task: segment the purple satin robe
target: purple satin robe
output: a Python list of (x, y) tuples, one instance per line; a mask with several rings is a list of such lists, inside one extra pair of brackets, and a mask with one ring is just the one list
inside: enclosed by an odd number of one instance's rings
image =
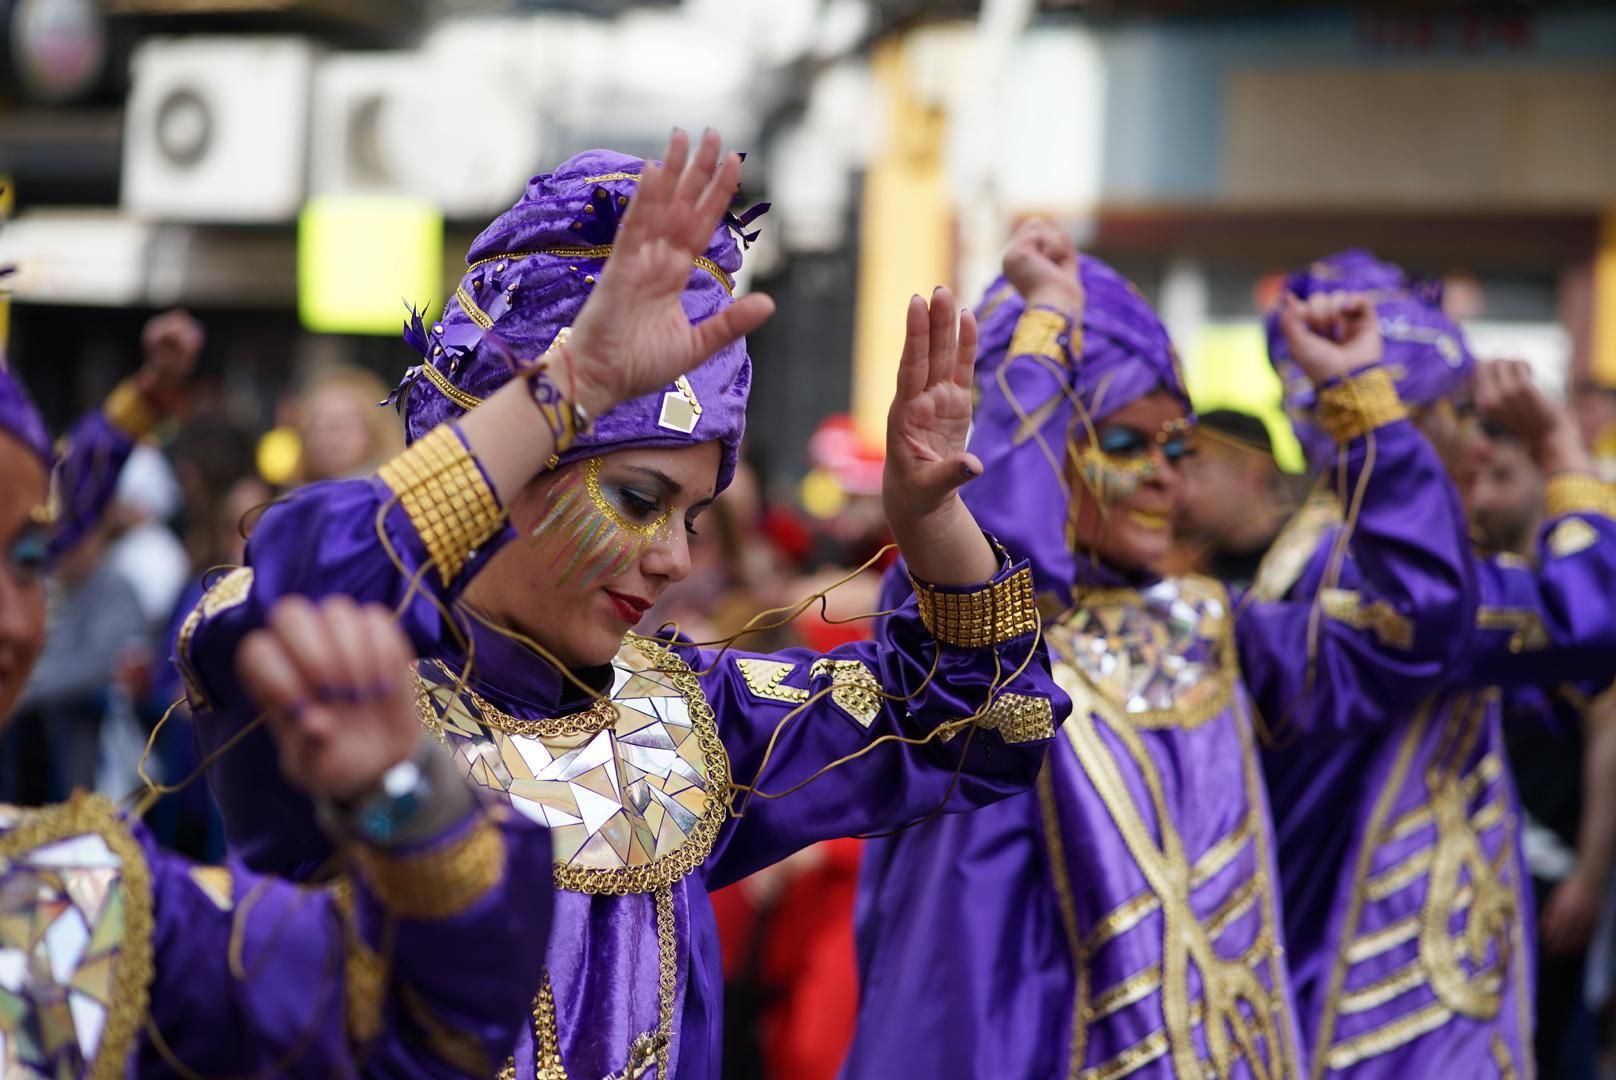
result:
[[(509, 972), (541, 962), (549, 920), (548, 832), (507, 814), (496, 832), (505, 857), (502, 875), (457, 913), (433, 919), (400, 918), (384, 910), (362, 872), (351, 877), (351, 916), (333, 891), (312, 890), (254, 873), (239, 864), (204, 868), (160, 849), (142, 825), (127, 821), (103, 798), (82, 796), (39, 810), (6, 809), (0, 832), (5, 854), (0, 924), (0, 986), (11, 1005), (0, 1022), (6, 1076), (165, 1077), (181, 1073), (175, 1062), (203, 1075), (273, 1075), (279, 1077), (487, 1077), (495, 1069), (527, 1015), (527, 996)], [(434, 841), (392, 854), (406, 858), (453, 847), (488, 825), (481, 811)]]
[[(1475, 560), (1471, 568), (1478, 601), (1474, 629), (1463, 636), (1444, 684), (1435, 694), (1412, 688), (1392, 710), (1361, 709), (1347, 740), (1302, 728), (1292, 743), (1264, 755), (1279, 835), (1279, 860), (1293, 974), (1304, 1030), (1316, 1056), (1315, 1076), (1369, 1077), (1531, 1075), (1534, 911), (1520, 844), (1521, 811), (1505, 757), (1497, 688), (1609, 677), (1616, 635), (1607, 600), (1616, 584), (1616, 524), (1601, 513), (1573, 513), (1544, 525), (1538, 570), (1516, 560)], [(1336, 527), (1328, 509), (1313, 508), (1278, 540), (1256, 588), (1303, 603), (1320, 595)], [(1367, 573), (1365, 545), (1356, 536), (1335, 589), (1352, 591)], [(1295, 674), (1275, 667), (1261, 674), (1278, 697), (1303, 693)], [(1413, 501), (1403, 519), (1411, 534), (1426, 528), (1427, 517)], [(1359, 615), (1395, 633), (1396, 623), (1381, 616)]]
[[(225, 597), (203, 602), (181, 635), (179, 662), (190, 683), (204, 752), (231, 736), (250, 715), (230, 672), (234, 647), (281, 595), (340, 593), (397, 606), (417, 578), (420, 584), (400, 619), (422, 657), (424, 721), (445, 739), (475, 782), (507, 792), (519, 811), (549, 822), (556, 836), (558, 893), (548, 964), (529, 972), (537, 1019), (515, 1046), (515, 1077), (535, 1077), (537, 1055), (558, 1054), (571, 1076), (597, 1077), (656, 1066), (655, 1076), (714, 1077), (719, 1071), (722, 983), (716, 926), (707, 893), (820, 840), (894, 828), (934, 812), (965, 810), (1025, 789), (1033, 782), (1056, 724), (1068, 707), (1031, 632), (992, 647), (966, 648), (934, 642), (911, 600), (883, 644), (855, 642), (821, 657), (802, 650), (767, 656), (700, 649), (680, 641), (629, 640), (616, 667), (580, 673), (618, 706), (604, 717), (552, 667), (505, 637), (476, 626), (471, 694), (455, 694), (454, 682), (467, 665), (440, 611), (513, 531), (504, 524), (447, 583), (434, 571), (417, 525), (380, 478), (315, 485), (266, 512), (252, 539), (245, 567), (220, 584)], [(234, 848), (254, 867), (307, 874), (326, 851), (301, 799), (278, 782), (262, 739), (255, 736), (218, 761), (210, 775)], [(998, 730), (975, 728), (916, 746), (890, 742), (852, 759), (882, 735), (922, 736), (984, 708), (996, 679), (1004, 692)], [(737, 797), (740, 814), (727, 810), (730, 781), (790, 795), (775, 799)], [(395, 567), (377, 541), (378, 511), (382, 526), (400, 561)], [(1012, 566), (994, 580), (1004, 584), (1021, 572)]]
[[(1081, 559), (1073, 604), (1049, 630), (1059, 680), (1075, 703), (1034, 795), (1016, 797), (969, 815), (939, 820), (866, 845), (859, 902), (860, 1022), (845, 1074), (851, 1080), (903, 1075), (978, 1077), (1199, 1077), (1220, 1066), (1231, 1076), (1283, 1076), (1302, 1075), (1307, 1061), (1289, 984), (1271, 815), (1257, 749), (1260, 732), (1284, 711), (1285, 699), (1264, 695), (1242, 672), (1305, 668), (1307, 604), (1231, 602), (1218, 584), (1199, 578), (1128, 582)], [(1404, 692), (1436, 685), (1452, 655), (1451, 641), (1473, 611), (1460, 511), (1442, 484), (1441, 465), (1410, 424), (1403, 420), (1373, 432), (1379, 463), (1368, 480), (1356, 542), (1368, 568), (1360, 600), (1399, 612), (1416, 630), (1413, 648), (1390, 647), (1369, 628), (1331, 619), (1318, 628), (1318, 668), (1301, 721), (1318, 730), (1346, 730), (1367, 698), (1388, 710)], [(1360, 436), (1346, 449), (1343, 488), (1354, 491), (1365, 474), (1368, 441)], [(1416, 529), (1404, 514), (1411, 501), (1428, 508)]]
[(136, 436), (112, 420), (104, 409), (96, 409), (80, 418), (61, 441), (52, 483), (53, 508), (56, 515), (47, 547), (52, 560), (61, 557), (101, 522), (116, 492), (119, 476), (135, 446)]

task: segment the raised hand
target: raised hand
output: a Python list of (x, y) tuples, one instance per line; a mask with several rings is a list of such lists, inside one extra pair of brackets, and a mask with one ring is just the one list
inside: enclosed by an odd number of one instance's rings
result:
[(1381, 359), (1382, 345), (1378, 317), (1372, 301), (1361, 294), (1340, 292), (1314, 294), (1305, 301), (1288, 292), (1281, 299), (1279, 322), (1292, 356), (1300, 367), (1317, 385), (1346, 375)]
[(180, 392), (193, 374), (205, 340), (205, 333), (200, 323), (184, 309), (172, 309), (151, 318), (144, 326), (141, 341), (143, 360), (138, 376), (142, 389), (149, 397), (164, 400)]
[(1029, 306), (1039, 305), (1051, 307), (1066, 314), (1075, 323), (1081, 320), (1085, 295), (1077, 276), (1077, 251), (1070, 237), (1045, 220), (1033, 219), (1023, 223), (1017, 230), (1002, 258), (1003, 273)]
[(960, 486), (983, 473), (981, 462), (966, 449), (972, 409), (972, 390), (977, 334), (974, 316), (969, 312), (959, 313), (949, 289), (939, 287), (928, 303), (917, 296), (909, 302), (904, 350), (899, 365), (896, 393), (888, 417), (886, 458), (883, 476), (883, 508), (901, 549), (915, 575), (934, 584), (974, 584), (989, 579), (996, 568), (990, 549), (956, 492)]
[(247, 692), (264, 711), (279, 750), (282, 773), (290, 783), (311, 794), (346, 803), (374, 789), (386, 771), (411, 756), (421, 731), (406, 685), (407, 667), (414, 655), (386, 607), (361, 607), (340, 594), (315, 603), (294, 595), (279, 601), (269, 614), (267, 627), (249, 634), (237, 653), (237, 671)]
[(699, 325), (692, 325), (679, 300), (697, 256), (704, 253), (735, 191), (740, 172), (739, 154), (720, 155), (720, 138), (714, 131), (706, 132), (687, 167), (688, 135), (675, 129), (660, 167), (647, 162), (601, 278), (576, 321), (566, 347), (572, 358), (577, 402), (596, 416), (610, 406), (663, 387), (729, 343), (759, 327), (773, 312), (773, 301), (761, 294), (749, 294)]
[(1482, 361), (1478, 366), (1474, 394), (1477, 410), (1490, 424), (1508, 431), (1519, 437), (1547, 474), (1564, 471), (1593, 471), (1593, 464), (1571, 415), (1565, 407), (1549, 399), (1535, 384), (1530, 366), (1522, 360)]

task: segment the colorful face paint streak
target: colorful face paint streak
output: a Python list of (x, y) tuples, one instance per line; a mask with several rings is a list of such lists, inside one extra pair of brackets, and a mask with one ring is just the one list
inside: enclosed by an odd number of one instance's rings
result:
[(560, 477), (550, 491), (551, 508), (530, 532), (530, 538), (536, 546), (550, 553), (550, 569), (558, 570), (557, 585), (576, 584), (584, 587), (615, 578), (634, 564), (667, 530), (673, 514), (668, 509), (651, 522), (643, 524), (630, 521), (605, 496), (599, 482), (600, 458), (592, 458)]

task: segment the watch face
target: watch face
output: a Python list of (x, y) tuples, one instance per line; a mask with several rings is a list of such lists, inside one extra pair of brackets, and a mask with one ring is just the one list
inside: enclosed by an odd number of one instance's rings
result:
[(10, 32), (13, 65), (30, 97), (44, 103), (64, 103), (79, 97), (96, 85), (107, 59), (106, 27), (97, 0), (18, 0), (11, 9)]

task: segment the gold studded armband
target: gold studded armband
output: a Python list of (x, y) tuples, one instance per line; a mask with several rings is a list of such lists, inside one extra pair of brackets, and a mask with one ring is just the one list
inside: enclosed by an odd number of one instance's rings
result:
[(1547, 482), (1545, 493), (1546, 515), (1551, 518), (1572, 514), (1596, 514), (1616, 519), (1616, 489), (1594, 476), (1583, 473), (1562, 472), (1554, 475)]
[(1064, 313), (1052, 308), (1039, 305), (1027, 308), (1017, 320), (1007, 356), (1034, 355), (1046, 357), (1065, 363), (1081, 353), (1080, 330), (1074, 331), (1072, 320)]
[(505, 515), (477, 463), (450, 425), (440, 425), (381, 467), (377, 475), (398, 498), (446, 586), (459, 574), (470, 554), (499, 530)]
[(1316, 409), (1317, 422), (1337, 443), (1343, 445), (1370, 432), (1407, 417), (1408, 410), (1400, 398), (1390, 374), (1383, 368), (1373, 367), (1353, 375), (1319, 391)]
[(152, 431), (158, 423), (159, 414), (151, 402), (137, 387), (132, 379), (125, 379), (116, 386), (103, 405), (103, 411), (108, 421), (132, 439), (139, 439)]
[(911, 577), (923, 624), (936, 640), (945, 644), (966, 648), (993, 647), (1033, 632), (1039, 626), (1030, 568), (1023, 567), (1003, 579), (975, 589), (947, 591)]
[(367, 844), (354, 845), (354, 860), (361, 878), (388, 910), (402, 918), (420, 920), (447, 919), (467, 910), (498, 885), (504, 876), (506, 851), (503, 835), (487, 816), (480, 812), (475, 824), (461, 836), (447, 843), (424, 851), (400, 854)]

